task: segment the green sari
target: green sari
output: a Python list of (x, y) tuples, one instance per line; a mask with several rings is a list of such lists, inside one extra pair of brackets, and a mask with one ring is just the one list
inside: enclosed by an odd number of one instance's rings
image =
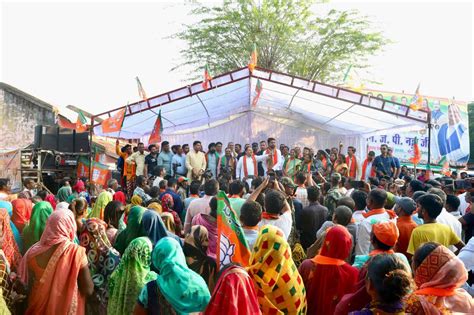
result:
[(41, 201), (34, 205), (32, 212), (31, 218), (28, 224), (24, 227), (23, 231), (24, 249), (24, 253), (34, 244), (39, 241), (44, 230), (46, 225), (47, 220), (52, 213), (53, 209), (50, 203), (45, 201)]
[(138, 237), (145, 236), (145, 232), (142, 228), (141, 223), (143, 215), (146, 209), (140, 206), (133, 206), (130, 210), (128, 216), (127, 227), (117, 235), (117, 237), (114, 246), (120, 254), (124, 253), (127, 247), (132, 241)]
[(97, 218), (103, 220), (104, 220), (104, 210), (108, 203), (112, 201), (113, 197), (111, 193), (107, 191), (102, 191), (99, 195), (92, 209), (92, 210), (88, 216), (88, 218)]
[(110, 277), (109, 282), (109, 297), (107, 313), (117, 315), (124, 314), (128, 315), (133, 313), (133, 310), (141, 290), (147, 282), (157, 279), (157, 274), (150, 270), (152, 247), (151, 241), (146, 237), (140, 237), (133, 240), (127, 248), (117, 268)]
[(56, 197), (58, 198), (59, 202), (67, 202), (69, 196), (72, 195), (72, 190), (70, 186), (62, 186), (58, 191)]

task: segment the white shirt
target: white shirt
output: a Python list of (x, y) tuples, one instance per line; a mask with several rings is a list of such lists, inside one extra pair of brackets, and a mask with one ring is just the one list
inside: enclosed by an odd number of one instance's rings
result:
[(352, 192), (356, 189), (352, 188), (348, 190), (347, 191), (345, 194), (345, 196), (350, 197), (351, 197)]
[(369, 217), (363, 219), (358, 226), (357, 234), (357, 238), (355, 250), (355, 255), (368, 255), (372, 249), (371, 243), (371, 239), (372, 225), (381, 222), (390, 221), (390, 217), (388, 213), (384, 212), (385, 213), (372, 215)]
[[(452, 229), (459, 238), (460, 239), (462, 239), (462, 224), (452, 215), (444, 208), (443, 208), (440, 214), (436, 219), (437, 222), (440, 223), (447, 225)], [(454, 252), (456, 251), (456, 247), (454, 246), (449, 246), (449, 249)]]
[[(275, 149), (277, 153), (277, 163), (273, 165), (272, 169), (275, 171), (281, 171), (284, 163), (284, 159), (282, 155), (280, 150), (275, 148)], [(264, 162), (263, 167), (265, 171), (265, 176), (267, 171), (267, 166)], [(266, 149), (268, 150), (264, 151), (265, 156), (270, 154), (266, 153), (271, 149)], [(274, 157), (272, 156), (271, 156), (272, 158)]]
[(354, 210), (352, 217), (357, 225), (359, 225), (365, 218), (363, 215), (363, 213), (367, 212), (364, 210), (356, 210), (355, 212)]
[(364, 176), (364, 180), (367, 181), (368, 181), (369, 178), (371, 173), (373, 161), (369, 161), (371, 162), (367, 162), (367, 164)]
[(463, 215), (464, 215), (466, 210), (469, 206), (469, 205), (465, 200), (466, 193), (462, 193), (464, 194), (460, 194), (458, 197), (460, 200), (460, 207), (459, 205), (458, 210), (462, 216)]
[[(471, 271), (474, 270), (474, 237), (469, 240), (465, 247), (463, 247), (458, 255), (458, 258), (463, 262), (465, 267), (467, 271)], [(472, 296), (474, 296), (474, 286), (470, 286), (467, 282), (461, 287), (463, 288)]]
[[(250, 176), (258, 176), (258, 166), (257, 164), (257, 169), (254, 169), (253, 159), (252, 158), (245, 155), (239, 159), (239, 160), (237, 164), (237, 171), (236, 173), (238, 178), (241, 179), (245, 178), (244, 168), (243, 165), (244, 161), (244, 157), (246, 157), (245, 160), (247, 168), (247, 175)], [(267, 159), (267, 155), (263, 155), (259, 156), (254, 155), (257, 163), (258, 165), (258, 162), (264, 161)]]
[(286, 212), (281, 215), (280, 215), (278, 219), (262, 219), (259, 223), (258, 225), (260, 228), (265, 225), (271, 225), (277, 227), (282, 231), (285, 236), (286, 240), (288, 240), (291, 231), (292, 223), (292, 218), (291, 211), (286, 211)]
[(159, 183), (163, 180), (164, 180), (164, 178), (157, 176), (154, 180), (152, 186), (159, 187)]
[(211, 196), (205, 195), (204, 197), (193, 200), (189, 205), (187, 210), (185, 219), (184, 230), (185, 234), (186, 234), (190, 233), (192, 225), (192, 221), (193, 217), (197, 215), (199, 213), (205, 214), (209, 214), (210, 212), (210, 208), (209, 203), (213, 196)]
[(296, 199), (298, 199), (302, 204), (303, 208), (307, 207), (309, 205), (309, 201), (307, 197), (308, 196), (307, 191), (307, 189), (303, 187), (298, 187), (296, 190)]

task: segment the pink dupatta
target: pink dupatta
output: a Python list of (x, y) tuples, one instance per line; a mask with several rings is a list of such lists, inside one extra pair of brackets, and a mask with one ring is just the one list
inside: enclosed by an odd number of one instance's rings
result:
[(84, 314), (85, 310), (85, 300), (78, 290), (77, 279), (80, 269), (87, 264), (87, 258), (85, 252), (85, 248), (81, 247), (73, 242), (77, 227), (74, 216), (71, 211), (65, 210), (59, 210), (52, 213), (48, 220), (44, 231), (39, 242), (32, 246), (26, 253), (21, 262), (19, 270), (20, 279), (26, 284), (28, 284), (28, 261), (45, 252), (53, 246), (58, 245), (50, 259), (40, 279), (35, 279), (34, 290), (30, 290), (30, 295), (28, 301), (28, 307), (25, 314)]

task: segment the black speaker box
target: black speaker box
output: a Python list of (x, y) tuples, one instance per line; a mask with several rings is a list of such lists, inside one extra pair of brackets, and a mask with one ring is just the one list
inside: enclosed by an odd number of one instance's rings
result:
[(48, 126), (38, 125), (35, 127), (34, 148), (46, 150), (53, 150), (61, 152), (74, 153), (86, 153), (90, 152), (89, 137), (89, 133), (86, 132), (82, 133), (76, 133), (74, 129), (61, 128), (57, 126)]

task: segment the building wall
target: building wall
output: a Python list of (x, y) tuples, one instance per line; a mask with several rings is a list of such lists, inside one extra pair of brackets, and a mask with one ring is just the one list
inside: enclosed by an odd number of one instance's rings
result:
[(36, 125), (53, 125), (55, 121), (55, 115), (52, 106), (32, 96), (4, 83), (0, 83), (0, 150), (15, 149), (22, 148), (27, 146), (34, 142), (34, 133)]

